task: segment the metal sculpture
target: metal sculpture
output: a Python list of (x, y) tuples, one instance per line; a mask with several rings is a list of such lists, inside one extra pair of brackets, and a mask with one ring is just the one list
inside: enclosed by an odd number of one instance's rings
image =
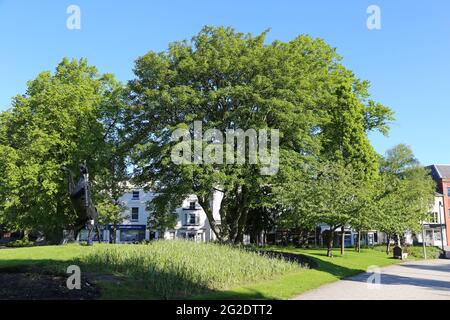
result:
[(92, 238), (94, 229), (97, 231), (98, 241), (101, 241), (100, 235), (100, 231), (98, 223), (98, 213), (93, 203), (90, 192), (89, 173), (85, 160), (80, 166), (80, 177), (76, 185), (74, 182), (71, 170), (64, 166), (60, 167), (62, 171), (68, 174), (68, 193), (74, 209), (77, 215), (74, 231), (75, 231), (75, 238), (81, 230), (85, 227), (88, 229), (88, 238), (87, 242), (89, 246), (93, 244)]

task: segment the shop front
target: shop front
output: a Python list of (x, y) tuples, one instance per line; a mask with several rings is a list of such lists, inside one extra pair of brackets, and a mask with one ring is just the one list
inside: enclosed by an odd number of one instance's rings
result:
[[(146, 240), (146, 225), (117, 225), (117, 231), (116, 239), (121, 243), (134, 243), (141, 242), (145, 240)], [(112, 224), (108, 228), (111, 232), (113, 228)]]

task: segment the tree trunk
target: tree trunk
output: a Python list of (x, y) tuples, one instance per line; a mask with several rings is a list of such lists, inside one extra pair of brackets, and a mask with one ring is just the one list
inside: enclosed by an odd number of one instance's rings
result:
[(237, 215), (234, 243), (237, 244), (243, 244), (244, 236), (244, 232), (245, 226), (247, 222), (248, 212), (248, 192), (246, 186), (243, 186), (237, 190), (236, 189), (238, 203), (237, 204)]
[(112, 244), (116, 244), (117, 229), (117, 225), (115, 223), (114, 226), (112, 230), (111, 229), (112, 234), (110, 234)]
[(94, 226), (96, 227), (96, 231), (98, 239), (98, 242), (100, 243), (104, 242), (101, 240), (103, 240), (101, 236), (102, 236), (101, 233), (101, 231), (99, 225)]
[(297, 244), (299, 248), (302, 248), (304, 244), (303, 241), (303, 235), (302, 231), (300, 231), (298, 239), (298, 243)]
[(386, 254), (389, 255), (390, 253), (390, 242), (391, 238), (389, 234), (387, 235), (387, 239)]
[(345, 229), (344, 224), (341, 228), (341, 255), (344, 255), (345, 251)]
[(358, 230), (357, 243), (356, 248), (355, 246), (355, 250), (359, 253), (361, 252), (361, 232), (362, 231)]
[(330, 226), (330, 230), (329, 237), (327, 247), (327, 256), (329, 257), (333, 257), (333, 246), (334, 230), (334, 226), (332, 226), (331, 228)]
[(244, 234), (245, 226), (247, 219), (248, 210), (245, 208), (241, 210), (240, 216), (238, 222), (236, 233), (235, 244), (243, 244), (244, 240)]
[[(219, 242), (223, 242), (223, 236), (220, 229), (217, 224), (214, 218), (213, 213), (210, 207), (209, 203), (209, 199), (205, 199), (202, 197), (198, 197), (198, 201), (199, 203), (203, 209), (206, 215), (211, 228), (216, 237)], [(222, 224), (225, 221), (221, 221)]]

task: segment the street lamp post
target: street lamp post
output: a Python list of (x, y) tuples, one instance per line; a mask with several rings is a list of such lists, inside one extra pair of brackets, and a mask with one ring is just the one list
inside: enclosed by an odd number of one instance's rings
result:
[(427, 257), (426, 248), (425, 231), (425, 225), (423, 221), (422, 223), (422, 236), (423, 250), (424, 258), (426, 261)]
[(443, 228), (442, 215), (442, 211), (441, 211), (443, 206), (442, 202), (439, 202), (439, 222), (440, 226), (441, 240), (441, 245), (442, 251), (445, 251), (444, 246)]

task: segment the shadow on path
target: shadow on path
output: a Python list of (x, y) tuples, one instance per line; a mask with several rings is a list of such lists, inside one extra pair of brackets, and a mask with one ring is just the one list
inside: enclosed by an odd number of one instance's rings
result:
[[(450, 291), (450, 264), (440, 265), (430, 265), (410, 264), (394, 265), (393, 267), (385, 271), (386, 272), (381, 271), (381, 285), (396, 286), (405, 285), (443, 291)], [(365, 273), (360, 275), (346, 279), (346, 280), (358, 282), (367, 282), (368, 278), (373, 274)], [(415, 270), (428, 271), (439, 271), (441, 274), (422, 272), (412, 273), (410, 272)], [(442, 274), (442, 272), (449, 272), (446, 274)], [(397, 273), (405, 274), (401, 275)], [(396, 274), (391, 274), (395, 272)]]

